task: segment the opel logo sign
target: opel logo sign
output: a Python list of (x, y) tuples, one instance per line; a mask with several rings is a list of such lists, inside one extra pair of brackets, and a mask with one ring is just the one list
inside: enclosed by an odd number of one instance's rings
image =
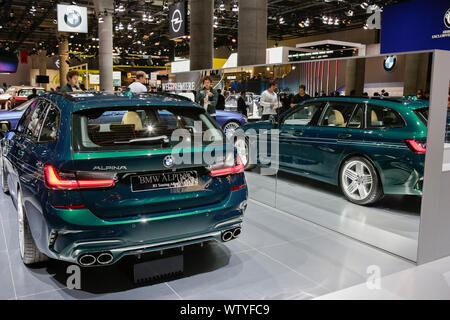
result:
[(165, 157), (163, 161), (163, 165), (167, 168), (169, 168), (173, 167), (174, 163), (174, 160), (172, 156), (170, 155), (169, 155)]
[(444, 22), (447, 28), (450, 28), (450, 10), (449, 8), (444, 17)]
[(181, 13), (179, 9), (176, 9), (173, 13), (171, 20), (171, 25), (172, 29), (175, 33), (179, 32), (182, 26), (183, 21)]
[(395, 56), (389, 56), (384, 59), (384, 69), (389, 72), (394, 70), (393, 69), (395, 68), (397, 61), (397, 57)]
[(67, 25), (73, 28), (75, 28), (81, 25), (82, 21), (82, 18), (79, 12), (74, 9), (71, 9), (67, 11), (64, 16), (64, 20)]

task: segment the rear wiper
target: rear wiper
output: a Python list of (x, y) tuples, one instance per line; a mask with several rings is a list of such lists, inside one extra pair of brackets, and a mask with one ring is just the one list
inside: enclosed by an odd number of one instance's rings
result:
[(168, 144), (170, 141), (168, 137), (169, 136), (164, 135), (163, 136), (151, 137), (141, 138), (133, 139), (126, 141), (116, 141), (113, 143), (118, 144), (129, 144), (147, 142), (157, 142), (161, 141), (166, 144)]

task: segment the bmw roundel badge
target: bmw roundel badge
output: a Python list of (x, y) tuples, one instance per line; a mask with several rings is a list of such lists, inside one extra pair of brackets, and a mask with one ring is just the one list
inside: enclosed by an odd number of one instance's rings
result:
[(163, 165), (167, 168), (169, 168), (173, 167), (174, 163), (174, 160), (172, 156), (170, 155), (169, 155), (165, 157), (163, 161)]
[(389, 56), (384, 59), (384, 69), (389, 72), (393, 71), (396, 65), (397, 61), (397, 57), (395, 56)]
[(72, 28), (75, 28), (81, 25), (82, 21), (82, 18), (80, 13), (74, 9), (70, 9), (65, 13), (64, 18), (65, 23)]
[(444, 23), (448, 29), (449, 27), (450, 29), (450, 9), (448, 9), (448, 10), (444, 16)]

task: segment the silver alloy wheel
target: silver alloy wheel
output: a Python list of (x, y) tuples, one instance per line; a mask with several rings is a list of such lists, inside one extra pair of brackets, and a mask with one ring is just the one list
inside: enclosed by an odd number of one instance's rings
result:
[(231, 137), (234, 133), (240, 126), (240, 124), (236, 122), (233, 121), (228, 123), (223, 127), (223, 129), (227, 137)]
[(249, 160), (249, 155), (248, 146), (244, 137), (240, 137), (236, 139), (235, 146), (237, 150), (237, 152), (241, 159), (244, 166), (246, 166)]
[(373, 186), (373, 177), (371, 172), (367, 165), (361, 161), (356, 160), (348, 162), (343, 169), (341, 174), (341, 178), (343, 189), (347, 196), (355, 200), (365, 200), (370, 194), (372, 190)]
[(18, 222), (19, 240), (19, 244), (20, 252), (22, 259), (24, 256), (24, 248), (25, 244), (24, 229), (24, 213), (22, 201), (22, 194), (19, 189), (18, 192), (17, 208), (18, 216)]

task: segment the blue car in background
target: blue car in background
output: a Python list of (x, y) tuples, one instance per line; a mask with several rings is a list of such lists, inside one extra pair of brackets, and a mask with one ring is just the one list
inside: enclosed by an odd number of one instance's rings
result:
[(10, 121), (11, 127), (12, 128), (16, 128), (18, 122), (22, 116), (24, 112), (28, 107), (35, 99), (32, 99), (28, 101), (13, 109), (9, 110), (0, 110), (0, 121), (4, 121), (6, 120)]
[[(248, 118), (242, 114), (237, 112), (228, 111), (222, 110), (216, 110), (216, 119), (217, 123), (221, 126), (227, 136), (231, 136), (235, 130), (244, 125), (248, 123)], [(171, 94), (177, 95), (188, 99), (191, 101), (195, 102), (195, 97), (193, 93), (187, 92), (171, 92)]]

